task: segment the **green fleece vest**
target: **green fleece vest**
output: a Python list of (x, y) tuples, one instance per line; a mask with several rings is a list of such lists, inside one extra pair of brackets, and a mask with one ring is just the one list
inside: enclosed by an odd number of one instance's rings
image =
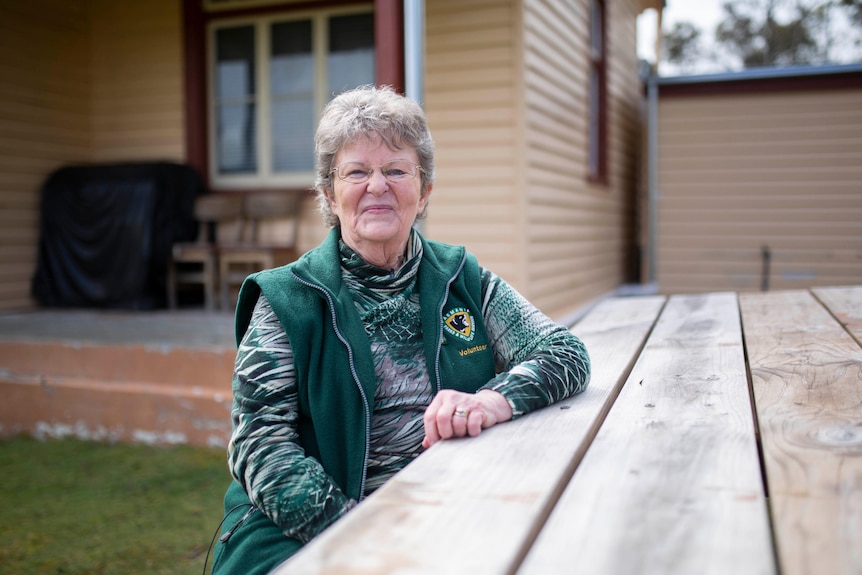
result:
[[(293, 352), (299, 399), (299, 434), (306, 453), (320, 461), (327, 472), (350, 498), (361, 500), (364, 491), (369, 432), (376, 382), (370, 344), (349, 290), (342, 281), (338, 246), (339, 232), (334, 228), (321, 245), (290, 265), (250, 275), (241, 289), (237, 308), (236, 335), (238, 342), (245, 332), (260, 292), (265, 295), (286, 331)], [(417, 278), (421, 309), (421, 325), (430, 380), (436, 391), (447, 388), (473, 393), (490, 381), (495, 374), (493, 355), (481, 316), (481, 287), (480, 270), (475, 258), (463, 248), (422, 239), (424, 251)]]
[[(236, 314), (236, 342), (243, 338), (260, 292), (265, 294), (287, 333), (294, 356), (300, 405), (299, 432), (306, 453), (318, 459), (331, 477), (351, 499), (361, 500), (364, 488), (369, 432), (375, 385), (374, 366), (368, 339), (348, 289), (341, 280), (338, 230), (333, 230), (322, 244), (291, 265), (250, 275), (241, 289)], [(421, 320), (429, 378), (436, 391), (445, 387), (474, 393), (495, 376), (493, 357), (481, 317), (481, 283), (479, 267), (474, 257), (461, 248), (423, 240), (423, 256), (417, 279), (421, 305)], [(225, 494), (226, 519), (221, 532), (232, 532), (243, 517), (242, 526), (227, 543), (216, 542), (213, 574), (245, 573), (251, 575), (263, 575), (303, 547), (299, 541), (286, 538), (278, 527), (259, 511), (245, 518), (251, 504), (241, 486), (234, 480)]]

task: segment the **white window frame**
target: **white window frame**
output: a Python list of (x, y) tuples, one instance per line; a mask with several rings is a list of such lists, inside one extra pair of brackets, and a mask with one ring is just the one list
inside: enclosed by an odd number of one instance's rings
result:
[[(240, 189), (280, 187), (307, 188), (313, 185), (315, 174), (313, 169), (301, 172), (275, 173), (273, 167), (270, 115), (270, 88), (269, 65), (270, 30), (273, 23), (300, 20), (312, 20), (312, 47), (315, 70), (314, 103), (315, 117), (319, 116), (331, 97), (327, 92), (328, 19), (335, 16), (373, 13), (373, 3), (340, 7), (309, 11), (281, 12), (252, 17), (219, 19), (209, 23), (207, 30), (207, 111), (208, 135), (207, 139), (210, 181), (214, 189)], [(250, 25), (255, 27), (256, 142), (258, 171), (254, 174), (222, 174), (218, 173), (217, 139), (217, 117), (215, 103), (215, 64), (216, 32), (221, 29)]]

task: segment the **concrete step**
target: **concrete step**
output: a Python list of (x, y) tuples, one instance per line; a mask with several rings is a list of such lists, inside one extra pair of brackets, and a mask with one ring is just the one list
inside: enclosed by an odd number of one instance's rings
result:
[[(22, 433), (43, 437), (73, 436), (86, 439), (156, 443), (185, 443), (193, 445), (226, 445), (230, 433), (231, 381), (235, 352), (231, 342), (231, 319), (206, 317), (195, 326), (195, 317), (122, 316), (122, 322), (111, 316), (60, 316), (51, 318), (39, 317), (35, 324), (46, 321), (53, 322), (54, 330), (16, 324), (7, 316), (0, 317), (0, 393), (4, 399), (0, 404), (0, 436)], [(69, 337), (70, 326), (65, 321), (84, 321), (77, 331), (78, 339)], [(213, 329), (228, 335), (212, 342)]]

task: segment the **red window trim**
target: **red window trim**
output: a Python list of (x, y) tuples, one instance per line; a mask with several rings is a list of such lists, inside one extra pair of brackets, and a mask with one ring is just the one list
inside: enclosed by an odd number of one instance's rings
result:
[(691, 96), (696, 95), (721, 95), (820, 90), (859, 89), (862, 85), (862, 72), (855, 69), (841, 70), (835, 73), (819, 74), (817, 67), (812, 67), (810, 75), (801, 71), (796, 75), (772, 77), (751, 78), (741, 74), (737, 78), (731, 73), (721, 76), (721, 80), (693, 77), (684, 81), (663, 84), (659, 78), (659, 97)]
[[(588, 165), (588, 179), (591, 183), (608, 184), (608, 161), (607, 86), (608, 30), (607, 3), (603, 0), (597, 0), (601, 8), (601, 59), (593, 60), (591, 48), (589, 61), (591, 71), (595, 68), (599, 79), (598, 132), (597, 151), (598, 155), (597, 168), (595, 172)], [(588, 149), (588, 161), (590, 161), (590, 150)]]

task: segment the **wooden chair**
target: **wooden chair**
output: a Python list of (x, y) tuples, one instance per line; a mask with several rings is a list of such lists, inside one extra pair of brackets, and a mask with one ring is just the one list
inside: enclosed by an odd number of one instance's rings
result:
[[(279, 191), (249, 192), (243, 196), (244, 237), (236, 245), (219, 245), (219, 274), (221, 301), (222, 309), (230, 309), (234, 304), (234, 292), (250, 273), (286, 264), (298, 258), (297, 244), (300, 214), (304, 193)], [(265, 222), (278, 222), (290, 225), (288, 239), (270, 244), (259, 240), (259, 227)]]
[(242, 221), (242, 195), (211, 193), (197, 197), (195, 201), (194, 212), (199, 228), (196, 242), (174, 244), (172, 248), (172, 256), (168, 266), (167, 283), (169, 309), (176, 309), (178, 305), (178, 289), (181, 284), (203, 285), (204, 305), (207, 310), (214, 310), (218, 305), (217, 291), (218, 281), (218, 248), (217, 237), (219, 224), (235, 224), (237, 234), (241, 233)]

